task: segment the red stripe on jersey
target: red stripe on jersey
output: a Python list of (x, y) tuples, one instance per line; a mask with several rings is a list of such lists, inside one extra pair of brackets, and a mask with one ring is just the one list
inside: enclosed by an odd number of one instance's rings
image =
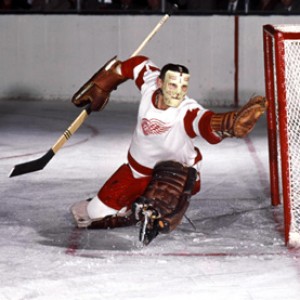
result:
[(193, 123), (196, 117), (197, 117), (197, 113), (198, 113), (200, 109), (198, 108), (196, 109), (195, 109), (187, 111), (187, 112), (184, 118), (184, 124), (185, 130), (189, 137), (194, 138), (196, 137), (196, 134), (193, 128)]
[(148, 60), (148, 58), (144, 56), (136, 56), (131, 58), (121, 63), (121, 71), (123, 76), (130, 79), (134, 79), (134, 75), (133, 72), (134, 68), (143, 62), (147, 60)]
[(146, 167), (140, 164), (131, 156), (130, 152), (128, 152), (128, 161), (131, 167), (139, 173), (140, 173), (144, 175), (148, 176), (152, 175), (153, 169)]
[(210, 143), (212, 144), (216, 144), (218, 143), (223, 139), (219, 137), (212, 131), (210, 123), (212, 115), (215, 114), (211, 111), (207, 111), (202, 117), (200, 120), (198, 125), (199, 131), (202, 137)]
[(196, 158), (195, 159), (194, 164), (196, 164), (200, 161), (202, 160), (202, 155), (200, 151), (196, 146), (195, 148), (194, 148), (197, 154)]
[(192, 195), (194, 195), (198, 193), (200, 191), (201, 187), (201, 183), (200, 179), (196, 181), (194, 187), (192, 191)]

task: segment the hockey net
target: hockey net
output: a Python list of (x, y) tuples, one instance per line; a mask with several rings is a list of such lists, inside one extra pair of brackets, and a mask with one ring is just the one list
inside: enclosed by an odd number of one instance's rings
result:
[(270, 170), (271, 196), (272, 204), (276, 206), (283, 202), (284, 214), (284, 221), (285, 241), (288, 246), (295, 247), (300, 247), (300, 25), (267, 25), (263, 26), (264, 42), (265, 83), (266, 91), (266, 96), (269, 101), (268, 118), (268, 127)]

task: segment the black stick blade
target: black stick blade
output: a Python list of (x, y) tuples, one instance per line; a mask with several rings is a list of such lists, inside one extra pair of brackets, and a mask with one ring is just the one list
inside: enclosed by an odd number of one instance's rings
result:
[(53, 150), (51, 148), (46, 154), (39, 158), (35, 160), (16, 165), (14, 167), (9, 175), (9, 177), (12, 177), (24, 174), (41, 170), (45, 167), (55, 154)]

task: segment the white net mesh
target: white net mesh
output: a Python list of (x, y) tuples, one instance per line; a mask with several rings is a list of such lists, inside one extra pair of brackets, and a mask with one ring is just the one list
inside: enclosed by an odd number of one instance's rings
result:
[(291, 219), (290, 238), (290, 243), (295, 243), (298, 237), (298, 243), (300, 243), (300, 169), (300, 40), (288, 40), (284, 42), (285, 48), (285, 57), (286, 79), (287, 120), (288, 153), (289, 164), (290, 182)]
[[(286, 102), (287, 124), (288, 151), (289, 173), (290, 202), (291, 210), (291, 220), (289, 238), (289, 244), (300, 244), (300, 40), (287, 40), (284, 42), (285, 54), (285, 70)], [(300, 32), (300, 27), (297, 28)]]

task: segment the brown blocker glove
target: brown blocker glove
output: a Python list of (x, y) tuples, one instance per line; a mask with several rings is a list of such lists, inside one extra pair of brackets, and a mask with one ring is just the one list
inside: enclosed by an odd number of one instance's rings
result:
[(185, 167), (180, 163), (172, 161), (165, 161), (157, 164), (153, 171), (152, 179), (142, 196), (137, 199), (133, 204), (132, 209), (134, 215), (136, 219), (141, 221), (140, 240), (144, 245), (148, 245), (159, 233), (168, 233), (175, 229), (180, 223), (189, 205), (189, 202), (196, 179), (197, 173), (195, 169), (191, 167)]
[(267, 108), (267, 101), (265, 97), (261, 96), (255, 96), (250, 99), (247, 104), (246, 104), (237, 111), (230, 112), (224, 113), (217, 113), (212, 116), (211, 121), (211, 127), (213, 131), (214, 131), (223, 138), (228, 137), (235, 137), (242, 138), (251, 132), (260, 116), (264, 113)]
[(128, 79), (117, 73), (117, 68), (121, 63), (114, 57), (103, 66), (98, 72), (94, 74), (92, 78), (87, 82), (76, 92), (72, 98), (72, 103), (79, 107), (82, 107), (90, 103), (91, 103), (91, 111), (99, 111), (103, 109), (108, 102), (111, 91), (116, 90), (117, 86)]

